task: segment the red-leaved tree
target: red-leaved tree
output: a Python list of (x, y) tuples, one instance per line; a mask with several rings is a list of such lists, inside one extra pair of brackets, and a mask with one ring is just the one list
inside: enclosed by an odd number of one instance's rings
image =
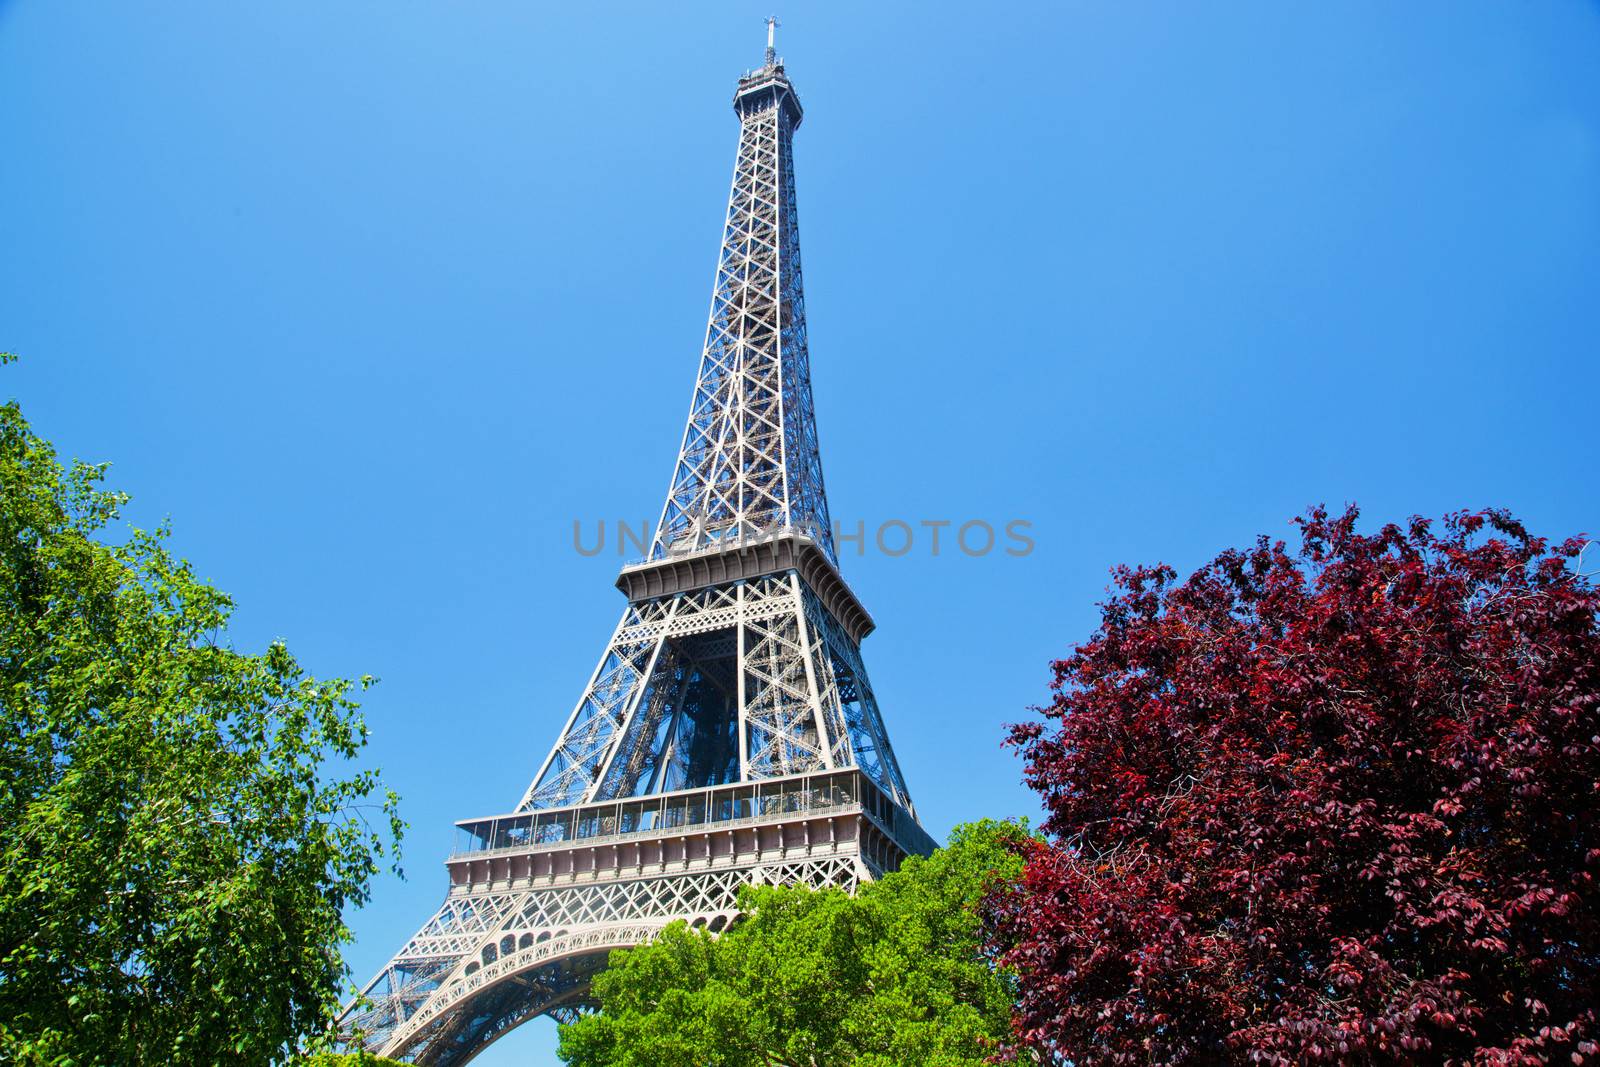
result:
[(1022, 883), (989, 901), (994, 948), (1018, 976), (1017, 1045), (1056, 1063), (1579, 1063), (1600, 1061), (1600, 663), (1600, 591), (1582, 574), (1584, 539), (1552, 546), (1497, 510), (1357, 534), (1355, 509), (1335, 517), (1318, 508), (1301, 521), (1298, 553), (1263, 538), (1249, 551), (1228, 551), (1182, 583), (1168, 566), (1120, 570), (1098, 632), (1055, 667), (1054, 703), (1010, 734), (1026, 760), (1026, 782), (1044, 796), (1048, 841), (1030, 845)]

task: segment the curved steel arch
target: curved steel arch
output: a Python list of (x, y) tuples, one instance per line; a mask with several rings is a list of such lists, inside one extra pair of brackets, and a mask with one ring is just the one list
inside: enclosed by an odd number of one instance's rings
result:
[(641, 945), (652, 939), (667, 925), (666, 921), (609, 925), (560, 934), (515, 950), (486, 964), (462, 966), (421, 1009), (393, 1031), (379, 1054), (392, 1058), (404, 1058), (425, 1043), (435, 1050), (432, 1062), (439, 1066), (464, 1064), (521, 1023), (564, 1007), (576, 1007), (586, 994), (591, 975), (602, 968), (611, 950)]

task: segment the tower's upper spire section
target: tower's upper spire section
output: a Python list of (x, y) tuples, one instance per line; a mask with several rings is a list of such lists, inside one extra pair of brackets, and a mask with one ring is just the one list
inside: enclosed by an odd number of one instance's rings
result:
[(798, 98), (771, 46), (776, 19), (768, 19), (768, 65), (741, 78), (733, 101), (741, 131), (704, 348), (691, 408), (668, 498), (650, 550), (650, 559), (727, 548), (789, 531), (807, 535), (837, 564), (823, 482), (810, 378), (791, 137), (804, 116)]
[(775, 29), (780, 24), (776, 15), (771, 15), (766, 18), (767, 34), (767, 41), (765, 53), (765, 67), (770, 68), (776, 66), (775, 38)]

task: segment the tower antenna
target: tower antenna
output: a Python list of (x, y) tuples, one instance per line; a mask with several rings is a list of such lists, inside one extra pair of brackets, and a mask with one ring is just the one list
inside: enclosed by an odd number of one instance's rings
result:
[(770, 15), (766, 18), (767, 34), (767, 42), (765, 54), (765, 64), (769, 69), (776, 64), (775, 41), (775, 30), (780, 24), (776, 15)]

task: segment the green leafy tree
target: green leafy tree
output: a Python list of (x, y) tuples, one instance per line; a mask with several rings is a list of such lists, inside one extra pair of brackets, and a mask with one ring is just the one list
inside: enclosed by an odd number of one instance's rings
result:
[(983, 957), (977, 905), (994, 879), (1015, 877), (1021, 862), (1007, 845), (1022, 833), (1010, 824), (983, 822), (962, 827), (930, 858), (912, 858), (897, 872), (861, 888), (855, 897), (837, 889), (751, 887), (740, 898), (747, 917), (719, 937), (676, 923), (649, 945), (615, 952), (592, 988), (601, 1011), (561, 1027), (560, 1056), (575, 1067), (811, 1067), (822, 1065), (962, 1067), (984, 1063), (1007, 1033), (1012, 999), (1007, 977)]
[(167, 551), (165, 529), (108, 536), (126, 496), (101, 488), (105, 465), (62, 464), (11, 402), (0, 408), (0, 1062), (44, 1064), (266, 1064), (282, 1060), (329, 1027), (346, 974), (337, 948), (350, 937), (340, 912), (366, 898), (370, 878), (401, 832), (394, 801), (373, 772), (351, 766), (367, 738), (348, 681), (313, 679), (278, 642), (258, 655), (240, 654), (223, 640), (233, 604)]

